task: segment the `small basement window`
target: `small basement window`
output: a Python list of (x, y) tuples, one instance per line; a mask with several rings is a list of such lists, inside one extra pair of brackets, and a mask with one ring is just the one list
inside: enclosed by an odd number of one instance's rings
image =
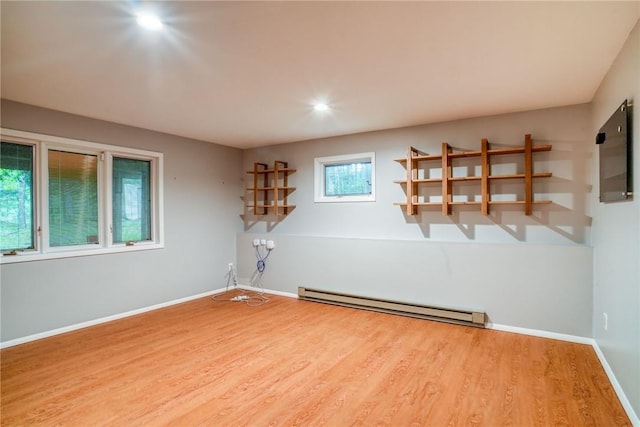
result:
[(375, 152), (363, 153), (315, 158), (314, 163), (314, 202), (350, 202), (375, 201)]

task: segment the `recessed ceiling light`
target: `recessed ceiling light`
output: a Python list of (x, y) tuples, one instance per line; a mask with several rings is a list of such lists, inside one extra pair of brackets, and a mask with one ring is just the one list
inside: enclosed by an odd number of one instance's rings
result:
[(329, 110), (329, 106), (325, 103), (319, 102), (317, 103), (315, 103), (313, 107), (315, 111), (320, 112), (328, 111)]
[(163, 24), (157, 16), (153, 14), (145, 12), (137, 13), (137, 23), (142, 27), (149, 30), (160, 30), (163, 26)]

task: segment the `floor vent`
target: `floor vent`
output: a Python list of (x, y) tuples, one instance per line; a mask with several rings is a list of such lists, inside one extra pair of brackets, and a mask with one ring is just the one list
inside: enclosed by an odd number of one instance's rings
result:
[(300, 299), (310, 301), (363, 309), (386, 313), (401, 315), (477, 327), (485, 327), (485, 322), (486, 316), (484, 312), (449, 308), (428, 306), (405, 303), (381, 299), (356, 296), (352, 295), (299, 287), (298, 290), (298, 295)]

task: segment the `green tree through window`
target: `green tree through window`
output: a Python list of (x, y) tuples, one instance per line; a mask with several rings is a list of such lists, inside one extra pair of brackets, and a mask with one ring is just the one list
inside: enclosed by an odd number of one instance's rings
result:
[(113, 157), (113, 241), (119, 243), (133, 241), (143, 241), (151, 239), (151, 188), (150, 184), (151, 174), (151, 161)]
[(341, 164), (325, 166), (325, 196), (358, 195), (371, 194), (371, 162), (357, 162), (355, 163)]
[(0, 148), (0, 251), (6, 251), (28, 249), (34, 248), (33, 169), (33, 147), (29, 145), (15, 144), (2, 141)]
[(365, 152), (361, 153), (344, 154), (314, 158), (314, 202), (320, 203), (331, 202), (349, 203), (356, 202), (375, 202), (375, 152)]

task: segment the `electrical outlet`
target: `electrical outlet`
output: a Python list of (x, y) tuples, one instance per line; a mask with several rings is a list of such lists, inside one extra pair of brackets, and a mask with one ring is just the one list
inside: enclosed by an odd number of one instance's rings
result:
[(606, 332), (608, 329), (608, 315), (605, 311), (605, 313), (603, 313), (603, 328)]
[(261, 246), (265, 246), (267, 242), (265, 239), (261, 239), (263, 240), (260, 240), (260, 244)]
[(228, 263), (228, 270), (230, 273), (233, 269), (233, 263), (229, 262), (231, 263)]
[(260, 240), (258, 239), (254, 239), (253, 241), (253, 245), (254, 247), (258, 247), (260, 244)]
[(275, 245), (274, 241), (272, 240), (268, 240), (266, 243), (266, 248), (269, 249), (274, 249)]

